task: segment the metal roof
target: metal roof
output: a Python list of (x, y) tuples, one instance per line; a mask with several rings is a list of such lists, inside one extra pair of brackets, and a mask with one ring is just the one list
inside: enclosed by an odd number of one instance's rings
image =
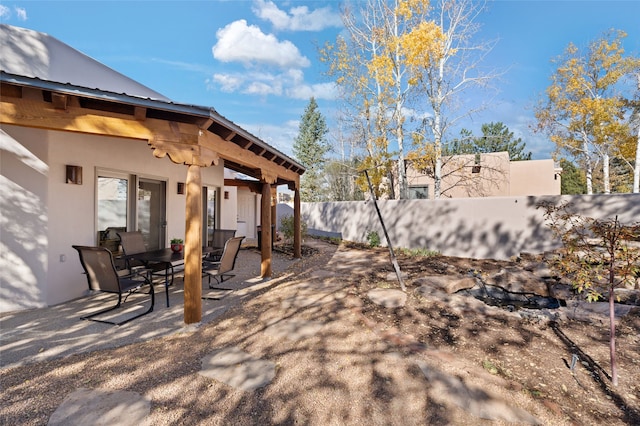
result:
[[(221, 115), (214, 108), (209, 107), (176, 103), (160, 94), (121, 74), (46, 34), (27, 29), (0, 24), (0, 81), (19, 86), (35, 88), (78, 97), (90, 103), (112, 104), (147, 108), (147, 116), (157, 118), (174, 120), (194, 124), (212, 121), (207, 130), (222, 136), (245, 149), (249, 150), (299, 174), (303, 174), (305, 170), (303, 166), (256, 137)], [(227, 161), (226, 165), (246, 174), (250, 174), (250, 169)]]

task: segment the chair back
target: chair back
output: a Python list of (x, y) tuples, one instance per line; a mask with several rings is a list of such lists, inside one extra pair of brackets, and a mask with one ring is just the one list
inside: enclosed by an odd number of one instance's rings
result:
[(141, 231), (133, 231), (129, 232), (118, 232), (117, 234), (120, 239), (120, 243), (125, 254), (126, 255), (131, 255), (141, 253), (147, 251), (143, 236)]
[(227, 240), (225, 244), (224, 249), (222, 256), (220, 260), (220, 265), (218, 271), (219, 274), (223, 274), (229, 272), (233, 270), (235, 266), (235, 262), (240, 249), (242, 240), (246, 237), (241, 236), (239, 237), (234, 237)]
[(81, 263), (87, 277), (89, 289), (99, 291), (114, 293), (120, 293), (119, 277), (113, 261), (112, 253), (106, 247), (94, 247), (73, 245), (72, 247), (78, 251)]
[(228, 240), (235, 237), (236, 230), (222, 229), (215, 229), (213, 232), (212, 242), (211, 247), (216, 248), (223, 248)]

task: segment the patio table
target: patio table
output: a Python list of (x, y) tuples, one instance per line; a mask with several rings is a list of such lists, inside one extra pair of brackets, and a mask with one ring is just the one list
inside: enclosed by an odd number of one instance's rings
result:
[[(175, 266), (179, 266), (184, 264), (184, 250), (175, 253), (171, 248), (165, 248), (129, 255), (128, 257), (139, 261), (147, 265), (150, 263), (159, 263), (164, 264), (166, 301), (167, 307), (169, 307), (169, 269)], [(203, 257), (215, 250), (215, 248), (209, 247), (203, 247), (202, 254), (203, 252)]]

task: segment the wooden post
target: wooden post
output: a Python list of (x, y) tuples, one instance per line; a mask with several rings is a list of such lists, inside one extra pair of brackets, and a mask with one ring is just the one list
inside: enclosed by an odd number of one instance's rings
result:
[(271, 225), (271, 185), (264, 181), (262, 188), (261, 211), (261, 278), (269, 278), (272, 274), (272, 253), (271, 244), (272, 240)]
[(301, 258), (301, 216), (300, 193), (299, 188), (295, 188), (294, 193), (294, 258)]
[(201, 183), (201, 168), (197, 165), (189, 165), (186, 182), (186, 225), (184, 253), (185, 260), (184, 265), (184, 322), (188, 324), (200, 322), (202, 317), (202, 240), (202, 206)]
[(272, 241), (274, 241), (275, 235), (272, 234), (276, 232), (277, 224), (277, 186), (271, 186), (271, 219)]

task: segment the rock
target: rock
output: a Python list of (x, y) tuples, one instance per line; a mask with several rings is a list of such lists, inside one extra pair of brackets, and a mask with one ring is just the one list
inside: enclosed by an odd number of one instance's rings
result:
[(546, 263), (542, 262), (532, 262), (525, 265), (524, 269), (530, 271), (536, 276), (542, 278), (547, 278), (554, 277), (555, 275), (551, 268)]
[(575, 292), (572, 286), (570, 285), (559, 283), (553, 283), (548, 286), (550, 297), (563, 300), (567, 300), (575, 296)]
[[(398, 277), (395, 271), (393, 272), (391, 272), (386, 275), (386, 281), (398, 281)], [(407, 280), (408, 279), (408, 275), (406, 272), (402, 271), (401, 272), (400, 274), (403, 280)]]
[[(609, 318), (609, 302), (597, 302), (575, 301), (577, 302), (568, 303), (567, 306), (559, 309), (565, 312), (568, 319), (572, 319), (584, 321), (595, 322), (597, 321), (603, 324), (607, 323)], [(630, 305), (615, 304), (615, 317), (617, 320), (629, 314), (633, 315), (634, 306)]]
[(236, 347), (229, 347), (216, 350), (208, 355), (202, 358), (202, 368), (199, 374), (206, 377), (211, 378), (243, 391), (252, 391), (265, 386), (271, 382), (275, 376), (276, 365), (270, 361), (258, 359)]
[(144, 422), (150, 411), (151, 403), (149, 399), (136, 392), (131, 391), (111, 390), (80, 388), (67, 396), (62, 403), (50, 417), (48, 425), (98, 425), (115, 424), (124, 426), (131, 425), (138, 425)]
[(446, 373), (422, 361), (418, 361), (418, 366), (430, 384), (430, 396), (435, 400), (447, 406), (455, 405), (478, 418), (519, 424), (534, 425), (540, 425), (540, 421), (528, 412), (512, 405), (511, 401), (506, 401), (479, 388), (469, 386), (457, 377)]
[(446, 275), (436, 275), (432, 276), (425, 276), (414, 280), (414, 284), (420, 286), (417, 291), (426, 296), (431, 293), (430, 289), (435, 289), (443, 291), (449, 294), (455, 293), (461, 290), (471, 289), (477, 284), (475, 279), (471, 277), (462, 277)]
[(407, 294), (400, 290), (392, 289), (373, 289), (368, 292), (367, 295), (372, 302), (386, 308), (393, 308), (402, 307), (406, 304)]
[(500, 287), (512, 293), (529, 293), (547, 297), (549, 296), (549, 291), (545, 280), (528, 271), (517, 268), (504, 268), (499, 272), (491, 276), (486, 280), (486, 284)]
[(640, 290), (636, 290), (623, 288), (615, 288), (614, 291), (615, 301), (622, 304), (640, 306)]

